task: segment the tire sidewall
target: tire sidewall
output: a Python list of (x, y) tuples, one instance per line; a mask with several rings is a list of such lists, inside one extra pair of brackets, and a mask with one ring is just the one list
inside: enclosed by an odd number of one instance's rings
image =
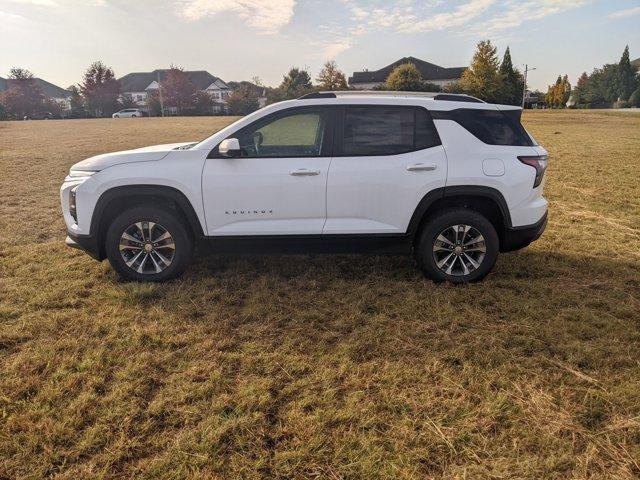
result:
[[(105, 248), (109, 261), (114, 268), (124, 279), (143, 282), (161, 282), (176, 277), (182, 273), (191, 259), (193, 248), (193, 242), (185, 225), (170, 211), (153, 207), (136, 207), (120, 214), (113, 220), (107, 231), (105, 242)], [(141, 274), (127, 266), (119, 251), (120, 238), (125, 229), (134, 223), (141, 221), (150, 221), (160, 224), (172, 235), (176, 248), (174, 257), (169, 267), (157, 274)]]
[[(485, 217), (475, 211), (459, 209), (445, 212), (426, 224), (419, 241), (416, 256), (420, 267), (428, 277), (437, 282), (466, 283), (482, 280), (493, 268), (499, 251), (499, 239), (494, 227)], [(457, 224), (466, 224), (478, 230), (484, 236), (487, 251), (480, 267), (468, 275), (462, 276), (449, 275), (439, 269), (433, 255), (433, 247), (437, 237), (444, 229)]]

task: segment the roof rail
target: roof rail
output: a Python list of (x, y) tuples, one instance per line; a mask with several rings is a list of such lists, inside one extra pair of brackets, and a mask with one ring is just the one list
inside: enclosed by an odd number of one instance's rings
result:
[(324, 91), (309, 93), (298, 98), (298, 100), (307, 99), (337, 98), (341, 97), (358, 96), (400, 97), (409, 98), (413, 97), (424, 98), (429, 98), (435, 100), (464, 102), (475, 103), (485, 103), (484, 101), (472, 96), (464, 94), (452, 94), (436, 92), (423, 92), (368, 90), (349, 90), (347, 91)]
[(297, 98), (297, 100), (308, 99), (332, 98), (336, 98), (335, 92), (328, 92), (322, 91), (324, 92), (313, 92), (302, 96)]

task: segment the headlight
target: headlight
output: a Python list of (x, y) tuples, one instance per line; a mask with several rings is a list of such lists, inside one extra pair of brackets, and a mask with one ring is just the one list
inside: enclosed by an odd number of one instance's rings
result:
[(69, 210), (70, 214), (72, 217), (76, 222), (77, 224), (77, 216), (76, 195), (76, 191), (78, 187), (79, 186), (74, 186), (69, 192)]
[(87, 177), (97, 173), (97, 171), (85, 170), (70, 170), (69, 175), (69, 177), (75, 178), (76, 177)]

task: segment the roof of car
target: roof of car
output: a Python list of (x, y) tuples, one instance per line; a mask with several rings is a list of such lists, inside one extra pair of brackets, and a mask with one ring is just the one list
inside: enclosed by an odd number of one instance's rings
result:
[(355, 97), (360, 98), (370, 97), (377, 98), (416, 98), (451, 101), (474, 103), (487, 103), (482, 100), (472, 96), (464, 94), (453, 94), (438, 92), (420, 92), (398, 91), (357, 90), (348, 90), (344, 91), (325, 91), (315, 92), (299, 97), (299, 100), (310, 99)]

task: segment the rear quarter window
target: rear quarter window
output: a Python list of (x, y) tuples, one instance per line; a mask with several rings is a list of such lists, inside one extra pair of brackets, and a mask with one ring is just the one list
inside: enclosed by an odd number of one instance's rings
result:
[(434, 119), (447, 119), (455, 121), (477, 138), (486, 144), (508, 146), (532, 146), (533, 142), (531, 137), (527, 133), (520, 123), (519, 118), (513, 118), (514, 114), (507, 115), (501, 111), (493, 110), (471, 109), (459, 109), (446, 112), (432, 112)]

